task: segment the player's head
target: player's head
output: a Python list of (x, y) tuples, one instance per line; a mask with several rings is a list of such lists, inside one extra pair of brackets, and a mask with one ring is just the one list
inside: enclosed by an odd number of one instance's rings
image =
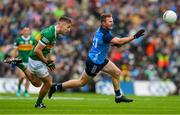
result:
[(69, 32), (70, 32), (72, 25), (72, 20), (70, 18), (66, 17), (62, 17), (60, 18), (59, 19), (56, 27), (57, 29), (57, 33), (61, 34), (65, 34)]
[(29, 27), (25, 27), (21, 30), (21, 34), (26, 37), (28, 37), (30, 35), (31, 31)]
[(101, 23), (102, 27), (106, 28), (107, 29), (112, 29), (113, 27), (113, 19), (111, 14), (107, 13), (103, 13), (102, 15), (101, 13)]

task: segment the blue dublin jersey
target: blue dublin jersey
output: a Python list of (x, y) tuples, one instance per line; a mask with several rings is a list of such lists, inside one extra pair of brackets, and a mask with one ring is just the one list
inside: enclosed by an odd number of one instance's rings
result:
[(105, 29), (101, 27), (99, 27), (96, 32), (94, 36), (91, 50), (89, 51), (89, 55), (88, 55), (91, 60), (96, 64), (103, 64), (105, 60), (107, 57), (108, 52), (109, 50), (110, 42), (113, 38), (115, 36), (113, 36), (111, 31), (107, 29)]

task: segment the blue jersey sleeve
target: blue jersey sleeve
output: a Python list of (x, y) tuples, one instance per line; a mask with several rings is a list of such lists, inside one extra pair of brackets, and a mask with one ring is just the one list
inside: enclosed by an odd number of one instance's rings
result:
[(111, 33), (107, 33), (103, 35), (103, 42), (106, 43), (110, 43), (110, 42), (114, 37)]

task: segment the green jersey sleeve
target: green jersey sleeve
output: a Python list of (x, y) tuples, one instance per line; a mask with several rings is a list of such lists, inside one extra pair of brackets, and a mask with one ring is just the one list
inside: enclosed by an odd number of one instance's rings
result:
[(48, 44), (51, 44), (52, 42), (52, 40), (53, 42), (55, 37), (56, 39), (55, 27), (54, 26), (50, 26), (50, 27), (43, 30), (41, 32), (42, 38), (41, 36), (40, 43), (45, 46)]

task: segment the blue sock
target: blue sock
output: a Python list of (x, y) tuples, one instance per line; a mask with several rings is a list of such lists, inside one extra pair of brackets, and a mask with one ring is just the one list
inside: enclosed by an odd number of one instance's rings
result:
[(117, 98), (118, 97), (122, 95), (121, 94), (120, 90), (115, 90), (115, 94)]
[(55, 90), (57, 91), (61, 91), (62, 89), (62, 83), (57, 84), (55, 86)]

